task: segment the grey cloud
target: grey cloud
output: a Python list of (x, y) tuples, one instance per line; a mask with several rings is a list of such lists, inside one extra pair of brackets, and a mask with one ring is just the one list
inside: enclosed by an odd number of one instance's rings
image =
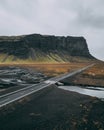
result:
[(34, 11), (34, 15), (35, 14), (37, 7), (37, 2), (38, 4), (37, 0), (30, 0), (32, 1), (26, 0), (3, 0), (3, 1), (0, 5), (3, 9), (13, 15), (17, 15), (17, 17), (23, 17), (28, 19), (28, 18), (32, 16), (32, 15)]
[(77, 22), (79, 22), (80, 25), (81, 23), (81, 25), (90, 27), (104, 29), (104, 15), (102, 15), (94, 14), (93, 11), (92, 11), (89, 9), (85, 10), (81, 10), (83, 11), (79, 12)]

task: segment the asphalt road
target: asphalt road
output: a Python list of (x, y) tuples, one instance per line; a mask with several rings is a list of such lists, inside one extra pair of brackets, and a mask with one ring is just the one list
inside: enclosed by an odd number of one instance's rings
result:
[(51, 85), (56, 83), (64, 79), (72, 76), (82, 72), (83, 71), (93, 66), (95, 64), (91, 64), (91, 65), (85, 67), (70, 73), (64, 74), (61, 75), (50, 79), (42, 82), (36, 85), (32, 85), (25, 88), (21, 89), (18, 90), (4, 95), (0, 96), (0, 107), (2, 107), (6, 105), (11, 103), (20, 99), (36, 92), (43, 89), (48, 87), (51, 86)]

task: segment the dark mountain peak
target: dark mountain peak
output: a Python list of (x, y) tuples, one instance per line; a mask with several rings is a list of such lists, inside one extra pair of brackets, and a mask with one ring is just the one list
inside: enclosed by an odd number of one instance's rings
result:
[[(31, 58), (34, 60), (35, 60), (41, 57), (42, 56), (47, 57), (49, 60), (50, 58), (50, 57), (55, 60), (59, 61), (60, 57), (63, 61), (70, 61), (70, 58), (67, 58), (71, 56), (76, 57), (80, 57), (92, 59), (93, 57), (89, 52), (87, 44), (85, 38), (83, 37), (62, 36), (46, 35), (34, 34), (30, 34), (30, 35), (12, 36), (1, 36), (0, 39), (0, 54), (5, 54), (9, 56), (11, 55), (15, 57), (14, 59), (18, 59), (18, 58), (22, 59), (26, 59)], [(58, 56), (53, 56), (53, 55), (57, 55)]]

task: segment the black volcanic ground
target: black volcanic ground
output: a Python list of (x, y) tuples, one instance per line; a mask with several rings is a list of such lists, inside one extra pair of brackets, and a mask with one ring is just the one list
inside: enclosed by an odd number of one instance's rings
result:
[(49, 130), (103, 130), (104, 128), (104, 102), (102, 102), (98, 99), (87, 96), (72, 92), (62, 90), (57, 88), (58, 87), (53, 86), (53, 87), (40, 94), (40, 96), (36, 97), (37, 96), (33, 95), (29, 97), (24, 101), (20, 101), (19, 103), (12, 105), (11, 106), (7, 108), (3, 108), (0, 113), (0, 130)]

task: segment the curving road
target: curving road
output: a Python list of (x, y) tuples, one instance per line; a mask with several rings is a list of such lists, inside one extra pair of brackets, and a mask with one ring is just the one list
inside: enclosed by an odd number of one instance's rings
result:
[(36, 85), (32, 85), (25, 88), (21, 89), (18, 90), (4, 95), (0, 96), (0, 107), (2, 107), (13, 102), (18, 100), (29, 95), (39, 91), (40, 90), (41, 90), (50, 86), (53, 84), (57, 83), (57, 82), (69, 77), (70, 77), (79, 73), (80, 73), (85, 70), (93, 66), (95, 64), (91, 64), (91, 65), (85, 67), (77, 70), (73, 72), (65, 74), (59, 75), (61, 76), (54, 77), (48, 80), (42, 82)]

